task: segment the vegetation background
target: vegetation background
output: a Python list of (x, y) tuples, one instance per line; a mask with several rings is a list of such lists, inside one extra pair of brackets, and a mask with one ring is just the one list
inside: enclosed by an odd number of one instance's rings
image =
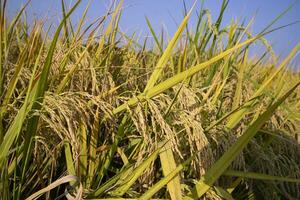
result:
[[(127, 7), (123, 0), (113, 1), (104, 13), (94, 20), (90, 20), (87, 14), (92, 5), (79, 0), (68, 5), (64, 0), (60, 1), (60, 22), (51, 26), (47, 19), (32, 21), (26, 11), (32, 4), (28, 2), (12, 17), (7, 16), (7, 9), (11, 1), (0, 0), (0, 98), (0, 192), (0, 199), (125, 199), (296, 199), (300, 198), (300, 151), (299, 141), (300, 119), (300, 74), (291, 67), (300, 47), (297, 36), (290, 41), (295, 45), (285, 57), (279, 58), (265, 37), (288, 28), (298, 26), (296, 18), (288, 24), (278, 25), (278, 21), (288, 14), (297, 5), (297, 1), (283, 10), (258, 31), (252, 29), (254, 20), (232, 20), (222, 24), (230, 2), (225, 0), (219, 2), (219, 11), (215, 18), (202, 1), (191, 5), (183, 1), (182, 8), (183, 17), (170, 35), (165, 28), (158, 29), (152, 26), (151, 16), (144, 18), (150, 37), (142, 37), (136, 32), (124, 32), (120, 27), (120, 21)], [(86, 7), (81, 10), (78, 21), (71, 17), (80, 6)], [(251, 47), (260, 44), (260, 53), (253, 57)], [(289, 41), (289, 36), (283, 36), (282, 41)], [(189, 20), (196, 22), (189, 25)]]

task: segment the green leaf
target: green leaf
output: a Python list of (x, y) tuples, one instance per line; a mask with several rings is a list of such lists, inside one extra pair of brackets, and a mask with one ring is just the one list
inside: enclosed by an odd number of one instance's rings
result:
[[(194, 157), (192, 157), (188, 159), (183, 163), (179, 165), (171, 172), (166, 176), (163, 178), (148, 190), (138, 199), (140, 200), (144, 200), (151, 199), (151, 197), (155, 194), (162, 188), (171, 181), (172, 181), (174, 177), (176, 177), (179, 172), (184, 169), (184, 166), (188, 164), (192, 159)], [(181, 196), (180, 198), (182, 198)]]
[(278, 181), (287, 182), (300, 183), (300, 179), (285, 177), (275, 176), (266, 174), (250, 172), (244, 172), (233, 170), (226, 170), (223, 175), (226, 176), (242, 177), (243, 178), (255, 179), (269, 181)]
[(220, 187), (215, 186), (214, 188), (217, 194), (221, 197), (226, 200), (234, 200), (234, 199), (231, 194), (222, 188)]
[[(176, 44), (180, 37), (180, 36), (184, 29), (190, 17), (192, 9), (191, 9), (178, 28), (175, 34), (169, 43), (166, 49), (161, 57), (158, 62), (150, 78), (147, 83), (146, 88), (145, 86), (144, 92), (146, 92), (154, 86), (158, 80), (161, 75), (162, 72), (165, 67), (167, 62), (172, 54), (172, 52)], [(193, 8), (195, 5), (194, 3), (194, 5)]]
[[(162, 167), (163, 173), (165, 177), (177, 168), (176, 165), (175, 159), (171, 148), (171, 144), (169, 141), (163, 148), (161, 153), (159, 154)], [(172, 200), (178, 200), (182, 199), (183, 195), (182, 195), (180, 183), (180, 177), (181, 176), (177, 175), (167, 184), (168, 191)]]
[(146, 17), (145, 17), (147, 24), (153, 37), (156, 44), (160, 51), (160, 53), (163, 53), (163, 50), (160, 44), (153, 28), (148, 18)]
[(109, 193), (112, 195), (121, 196), (125, 194), (135, 182), (144, 172), (149, 166), (157, 157), (159, 153), (162, 149), (165, 144), (164, 144), (156, 150), (144, 161), (136, 168), (132, 171), (132, 172), (123, 182), (123, 184), (113, 191)]

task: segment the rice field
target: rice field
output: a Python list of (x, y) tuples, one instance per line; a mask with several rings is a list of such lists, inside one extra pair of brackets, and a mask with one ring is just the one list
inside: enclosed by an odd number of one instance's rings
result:
[[(151, 33), (152, 42), (145, 37), (143, 41), (135, 35), (128, 36), (118, 28), (123, 6), (123, 0), (118, 1), (103, 16), (86, 25), (88, 6), (77, 23), (70, 21), (70, 17), (82, 1), (78, 0), (68, 9), (62, 0), (62, 19), (53, 32), (41, 21), (37, 21), (29, 26), (24, 16), (28, 3), (11, 19), (7, 18), (6, 7), (9, 1), (0, 0), (0, 199), (170, 199), (174, 200), (203, 199), (215, 200), (222, 199), (300, 199), (300, 88), (300, 72), (291, 69), (290, 64), (300, 50), (300, 43), (293, 48), (285, 59), (279, 60), (265, 36), (284, 27), (272, 26), (290, 9), (284, 10), (258, 34), (251, 34), (252, 20), (248, 24), (235, 22), (220, 26), (229, 0), (220, 1), (221, 7), (217, 20), (213, 22), (209, 10), (195, 6), (185, 11), (185, 16), (174, 35), (167, 39), (160, 33), (155, 32), (149, 19), (145, 20)], [(258, 57), (251, 56), (249, 50), (255, 43), (265, 46), (265, 52)], [(186, 26), (193, 12), (198, 12), (198, 20), (195, 27)]]

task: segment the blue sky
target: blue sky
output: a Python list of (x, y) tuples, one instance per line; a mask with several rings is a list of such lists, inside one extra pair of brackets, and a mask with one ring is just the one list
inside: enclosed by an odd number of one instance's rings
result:
[[(156, 31), (160, 30), (163, 25), (166, 28), (169, 34), (172, 35), (181, 21), (183, 16), (183, 5), (182, 0), (125, 0), (124, 8), (120, 24), (120, 28), (125, 32), (130, 33), (136, 31), (145, 37), (149, 32), (145, 19), (145, 15), (149, 18)], [(295, 21), (300, 20), (300, 0), (231, 0), (225, 13), (223, 25), (229, 24), (232, 19), (241, 21), (245, 18), (248, 22), (255, 15), (255, 21), (252, 29), (253, 33), (257, 33), (267, 25), (277, 16), (290, 5), (295, 3), (294, 7), (281, 19), (277, 23), (274, 27), (288, 24)], [(300, 40), (300, 23), (270, 34), (266, 37), (272, 44), (277, 55), (286, 56), (289, 52)], [(30, 21), (35, 18), (42, 19), (57, 23), (61, 14), (61, 0), (33, 0), (27, 10)], [(92, 0), (88, 15), (88, 20), (91, 21), (96, 18), (105, 14), (105, 11), (110, 4), (110, 0)], [(208, 8), (211, 12), (214, 21), (217, 18), (222, 1), (220, 0), (205, 0), (205, 8)], [(8, 9), (9, 15), (12, 15), (24, 4), (25, 0), (8, 0)], [(81, 4), (72, 17), (73, 21), (77, 21), (89, 1), (83, 0)], [(196, 23), (195, 15), (189, 20), (189, 25), (192, 26)], [(259, 46), (257, 49), (254, 48), (253, 54), (260, 54)], [(186, 4), (191, 7), (193, 0), (186, 0)], [(199, 0), (195, 10), (199, 10), (201, 2)], [(296, 64), (300, 65), (300, 54), (296, 60)], [(66, 0), (67, 6), (75, 0)]]

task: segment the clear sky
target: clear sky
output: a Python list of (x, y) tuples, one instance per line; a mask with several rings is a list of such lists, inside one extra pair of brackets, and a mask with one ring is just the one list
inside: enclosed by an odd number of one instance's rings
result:
[[(122, 16), (120, 23), (120, 27), (124, 32), (131, 33), (136, 31), (145, 37), (149, 31), (145, 19), (145, 15), (149, 18), (153, 26), (156, 31), (160, 30), (163, 25), (166, 28), (169, 34), (172, 35), (181, 21), (183, 16), (183, 5), (182, 0), (125, 0), (125, 3)], [(248, 22), (255, 15), (255, 21), (252, 29), (253, 33), (257, 33), (261, 30), (290, 5), (295, 3), (293, 8), (281, 19), (276, 23), (274, 27), (288, 24), (300, 20), (300, 0), (231, 0), (225, 13), (223, 25), (229, 24), (231, 19), (235, 19), (241, 21), (245, 18)], [(294, 25), (270, 34), (266, 37), (272, 44), (277, 55), (286, 56), (289, 52), (300, 40), (300, 23)], [(52, 22), (57, 23), (61, 14), (61, 0), (32, 0), (27, 10), (30, 21), (34, 18), (43, 19), (47, 19)], [(110, 0), (92, 0), (87, 19), (90, 21), (105, 14), (105, 11), (110, 4)], [(222, 0), (205, 0), (205, 8), (208, 8), (211, 12), (214, 21), (218, 16)], [(23, 0), (8, 0), (8, 9), (9, 15), (12, 15), (27, 1)], [(88, 3), (88, 0), (83, 0), (81, 4), (72, 17), (73, 20), (77, 21)], [(196, 23), (195, 14), (189, 21), (190, 26)], [(189, 9), (195, 0), (186, 0), (186, 3)], [(195, 10), (200, 10), (201, 0), (199, 0)], [(300, 66), (300, 54), (296, 60), (296, 64)], [(76, 0), (64, 0), (69, 5)], [(262, 52), (257, 49), (258, 54)]]

